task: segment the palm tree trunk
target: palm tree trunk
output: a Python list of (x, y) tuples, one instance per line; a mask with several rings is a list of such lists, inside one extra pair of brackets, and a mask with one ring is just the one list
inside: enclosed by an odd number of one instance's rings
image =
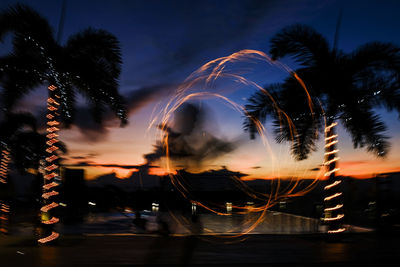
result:
[[(8, 148), (4, 148), (1, 154), (2, 156), (0, 164), (0, 186), (4, 187), (4, 191), (8, 190), (5, 187), (6, 187), (8, 175), (8, 167), (10, 160), (10, 152)], [(8, 232), (8, 226), (10, 207), (9, 203), (6, 198), (2, 200), (0, 200), (0, 233), (7, 234)]]
[(324, 188), (325, 193), (324, 204), (324, 220), (328, 227), (328, 233), (331, 234), (340, 233), (346, 231), (342, 224), (344, 215), (343, 212), (343, 201), (342, 193), (340, 189), (340, 185), (342, 182), (340, 178), (336, 176), (336, 172), (340, 169), (337, 166), (337, 161), (340, 159), (337, 157), (338, 149), (336, 149), (336, 144), (338, 143), (337, 136), (335, 129), (337, 123), (330, 120), (325, 128), (325, 163), (324, 163), (326, 170), (325, 176), (327, 177), (327, 184)]
[(41, 208), (42, 216), (42, 223), (44, 224), (45, 236), (37, 241), (40, 243), (46, 243), (54, 240), (58, 238), (59, 234), (53, 231), (54, 229), (54, 224), (58, 222), (58, 218), (54, 216), (54, 210), (59, 204), (53, 200), (59, 193), (53, 189), (58, 186), (60, 181), (60, 173), (57, 161), (58, 157), (56, 152), (58, 149), (57, 144), (58, 140), (59, 122), (59, 115), (58, 111), (59, 101), (59, 95), (57, 95), (57, 87), (51, 84), (48, 88), (48, 92), (49, 96), (47, 101), (48, 113), (46, 116), (47, 120), (47, 147), (46, 152), (47, 156), (44, 163), (44, 181), (42, 198), (44, 206)]

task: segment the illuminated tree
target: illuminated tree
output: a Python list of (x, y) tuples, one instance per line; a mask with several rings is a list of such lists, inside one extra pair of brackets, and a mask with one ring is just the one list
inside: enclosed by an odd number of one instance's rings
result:
[[(59, 193), (53, 189), (58, 186), (61, 180), (57, 162), (58, 158), (57, 154), (58, 132), (61, 122), (68, 126), (73, 121), (74, 115), (76, 91), (80, 93), (87, 99), (95, 120), (99, 123), (106, 108), (111, 108), (121, 120), (121, 125), (126, 123), (126, 114), (121, 97), (118, 92), (118, 81), (121, 65), (121, 55), (119, 42), (115, 36), (103, 30), (87, 29), (70, 37), (64, 46), (55, 41), (51, 27), (46, 19), (29, 7), (22, 5), (17, 5), (4, 11), (0, 15), (0, 41), (9, 32), (13, 34), (12, 39), (13, 49), (10, 54), (0, 58), (0, 84), (3, 89), (2, 100), (6, 110), (11, 110), (21, 97), (39, 86), (44, 85), (48, 86), (47, 115), (47, 155), (44, 168), (45, 172), (44, 199), (44, 205), (41, 210), (46, 213), (59, 205), (50, 200)], [(53, 231), (49, 236), (38, 241), (44, 243), (56, 239), (59, 235)], [(58, 218), (51, 216), (42, 223), (49, 225), (56, 223)]]
[(301, 85), (293, 77), (287, 78), (283, 83), (268, 86), (267, 90), (273, 92), (278, 104), (291, 118), (296, 128), (294, 133), (286, 121), (279, 121), (275, 112), (271, 108), (269, 98), (262, 93), (256, 93), (250, 98), (246, 107), (249, 116), (245, 123), (245, 129), (249, 131), (253, 139), (256, 132), (251, 117), (257, 118), (265, 122), (268, 116), (272, 117), (275, 125), (276, 138), (278, 142), (291, 141), (291, 150), (297, 160), (305, 160), (310, 153), (316, 150), (316, 145), (321, 131), (325, 133), (325, 159), (327, 183), (325, 187), (325, 220), (329, 227), (328, 233), (337, 233), (345, 230), (342, 225), (344, 213), (340, 188), (341, 180), (336, 176), (338, 157), (336, 126), (339, 121), (351, 135), (354, 147), (366, 147), (367, 151), (372, 153), (378, 157), (384, 157), (388, 152), (389, 147), (388, 138), (384, 133), (386, 127), (377, 112), (376, 108), (383, 107), (389, 110), (395, 110), (400, 113), (400, 89), (399, 85), (400, 63), (400, 48), (390, 43), (372, 42), (361, 46), (353, 52), (347, 54), (335, 48), (330, 48), (326, 39), (312, 28), (302, 25), (295, 25), (283, 29), (271, 39), (270, 55), (275, 59), (292, 56), (300, 66), (296, 72), (305, 83), (311, 95), (314, 105), (312, 110), (307, 104), (307, 98)]
[(9, 163), (11, 159), (11, 153), (13, 149), (27, 132), (26, 129), (28, 128), (35, 133), (36, 129), (36, 121), (34, 117), (30, 114), (26, 113), (9, 113), (11, 114), (6, 114), (4, 119), (0, 123), (0, 144), (1, 150), (0, 173), (0, 183), (7, 184), (7, 179), (9, 168)]
[(10, 188), (8, 178), (9, 168), (9, 164), (12, 158), (11, 152), (15, 145), (20, 140), (22, 135), (26, 130), (26, 128), (30, 128), (32, 132), (36, 130), (36, 121), (32, 115), (25, 113), (20, 113), (18, 114), (7, 114), (0, 123), (0, 146), (1, 150), (0, 171), (0, 189), (1, 194), (0, 201), (0, 233), (8, 233), (8, 226), (7, 228), (8, 221), (8, 215), (10, 211), (9, 198), (5, 195), (10, 195)]

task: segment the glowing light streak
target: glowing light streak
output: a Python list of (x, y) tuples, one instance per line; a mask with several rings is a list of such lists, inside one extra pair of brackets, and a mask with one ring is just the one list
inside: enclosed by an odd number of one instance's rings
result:
[(43, 186), (43, 189), (48, 190), (59, 185), (59, 184), (55, 182), (50, 182), (52, 183), (49, 183)]
[(331, 211), (339, 209), (343, 207), (343, 204), (339, 204), (334, 207), (324, 209), (324, 211)]
[(51, 132), (50, 133), (54, 132), (59, 131), (59, 128), (55, 127), (50, 127), (52, 128), (47, 128), (47, 132)]
[(46, 152), (51, 153), (59, 149), (57, 146), (52, 146), (48, 148), (47, 147)]
[(54, 224), (59, 222), (59, 218), (53, 217), (49, 220), (46, 220), (42, 221), (42, 223), (47, 225)]
[(11, 159), (9, 156), (10, 152), (5, 149), (4, 151), (3, 149), (2, 157), (0, 165), (0, 182), (5, 184), (7, 183), (8, 167), (9, 163)]
[(335, 193), (335, 194), (328, 197), (324, 198), (324, 201), (328, 201), (337, 197), (341, 196), (342, 195), (341, 191), (340, 193)]
[(50, 191), (52, 192), (49, 192), (42, 194), (42, 197), (46, 199), (50, 198), (52, 196), (59, 195), (59, 193), (55, 191)]
[(59, 136), (59, 135), (55, 133), (50, 133), (52, 134), (48, 134), (45, 136), (49, 139), (55, 138)]
[[(227, 102), (236, 110), (253, 122), (261, 138), (264, 145), (271, 154), (271, 159), (276, 160), (274, 156), (265, 135), (265, 129), (261, 122), (254, 118), (241, 106), (235, 103), (231, 100), (219, 94), (206, 91), (211, 82), (213, 82), (220, 78), (225, 78), (230, 80), (243, 86), (248, 86), (256, 89), (263, 93), (271, 101), (271, 105), (275, 111), (280, 122), (288, 125), (292, 140), (299, 137), (298, 136), (295, 126), (291, 118), (282, 110), (269, 92), (254, 82), (250, 81), (239, 75), (229, 72), (229, 68), (226, 68), (226, 64), (241, 61), (257, 59), (279, 67), (289, 72), (299, 83), (307, 96), (308, 105), (310, 109), (310, 113), (313, 117), (313, 104), (310, 96), (304, 83), (297, 74), (281, 63), (271, 60), (271, 58), (262, 52), (254, 50), (243, 50), (229, 56), (216, 59), (209, 62), (200, 67), (197, 71), (193, 72), (176, 91), (175, 95), (171, 98), (159, 114), (152, 118), (148, 127), (148, 130), (156, 124), (160, 130), (159, 138), (165, 151), (166, 167), (172, 184), (183, 196), (191, 201), (195, 205), (206, 209), (216, 214), (227, 216), (230, 212), (219, 212), (227, 207), (223, 205), (215, 208), (193, 199), (189, 189), (179, 175), (174, 175), (175, 171), (170, 162), (170, 154), (168, 130), (169, 125), (175, 111), (186, 102), (197, 97), (213, 97)], [(257, 192), (248, 187), (237, 177), (232, 177), (240, 186), (243, 192), (256, 199), (264, 201), (263, 203), (251, 209), (246, 206), (232, 206), (234, 211), (241, 210), (246, 213), (251, 212), (261, 212), (260, 216), (255, 220), (253, 224), (237, 236), (247, 233), (254, 229), (264, 218), (266, 210), (280, 201), (283, 197), (300, 196), (305, 194), (314, 188), (318, 180), (316, 178), (309, 186), (296, 192), (295, 189), (300, 183), (298, 179), (282, 190), (279, 181), (274, 186), (269, 194)], [(193, 92), (194, 88), (201, 88), (202, 92)]]
[(336, 233), (340, 233), (345, 231), (347, 229), (345, 228), (340, 228), (336, 230), (329, 230), (328, 233), (332, 234)]
[(38, 242), (43, 244), (54, 240), (58, 238), (59, 236), (59, 234), (55, 232), (51, 232), (53, 233), (49, 236), (38, 240)]
[(47, 205), (42, 207), (41, 210), (43, 212), (47, 212), (51, 209), (55, 208), (55, 207), (59, 206), (57, 203), (53, 202)]
[(337, 149), (329, 152), (325, 152), (324, 155), (327, 155), (325, 156), (338, 153), (340, 151)]
[(49, 146), (53, 146), (52, 145), (58, 142), (58, 140), (56, 139), (52, 139), (48, 141), (45, 143)]
[(45, 157), (47, 158), (45, 159), (47, 162), (51, 162), (59, 158), (58, 156), (54, 155), (53, 155), (49, 157)]
[(48, 97), (48, 103), (58, 105), (56, 106), (61, 105), (59, 103), (54, 100), (54, 99), (50, 97), (49, 99)]
[(44, 175), (44, 178), (47, 180), (49, 180), (53, 178), (57, 177), (57, 174), (53, 173), (48, 174)]
[(56, 121), (50, 121), (46, 123), (48, 124), (46, 125), (53, 126), (61, 124), (60, 123)]
[(337, 181), (336, 181), (331, 184), (324, 187), (325, 190), (327, 190), (341, 183), (341, 181), (339, 180)]
[[(58, 184), (52, 180), (58, 177), (59, 171), (59, 165), (52, 163), (59, 158), (56, 154), (56, 152), (59, 148), (53, 144), (58, 142), (58, 136), (57, 132), (60, 128), (54, 127), (60, 124), (57, 119), (58, 113), (57, 114), (58, 108), (60, 104), (56, 99), (60, 98), (54, 91), (58, 88), (53, 85), (48, 86), (49, 92), (49, 96), (47, 102), (49, 112), (46, 116), (48, 120), (47, 124), (48, 126), (46, 130), (48, 134), (46, 136), (47, 140), (46, 143), (47, 147), (46, 152), (50, 154), (45, 160), (46, 167), (43, 168), (44, 172), (44, 176), (45, 182), (43, 186), (43, 191), (42, 198), (45, 204), (50, 197), (52, 197), (60, 194), (56, 190), (48, 191), (48, 190), (57, 186)], [(50, 235), (44, 238), (38, 240), (39, 243), (46, 243), (56, 239), (59, 237), (59, 234), (53, 231)], [(54, 202), (53, 202), (49, 204), (42, 207), (41, 210), (43, 212), (48, 212), (52, 209), (60, 205)], [(57, 217), (53, 217), (49, 220), (43, 220), (42, 223), (46, 225), (52, 225), (60, 221)]]
[(325, 132), (327, 132), (333, 127), (337, 125), (337, 122), (335, 122), (331, 124), (330, 125), (325, 127)]
[(341, 157), (336, 157), (331, 160), (325, 162), (324, 165), (327, 166), (334, 162), (339, 160), (340, 158)]
[(344, 218), (344, 214), (340, 214), (335, 217), (329, 218), (324, 218), (324, 221), (333, 221), (338, 220)]
[(329, 137), (325, 138), (325, 141), (329, 141), (330, 140), (338, 137), (338, 135), (336, 134), (334, 135), (333, 135)]
[(333, 141), (325, 145), (325, 147), (329, 147), (333, 145), (338, 143), (338, 141), (336, 140), (334, 141)]
[(336, 168), (330, 171), (326, 172), (324, 176), (330, 176), (331, 174), (340, 170), (340, 168)]
[(45, 168), (46, 171), (51, 171), (57, 168), (58, 168), (58, 166), (54, 164), (51, 165)]

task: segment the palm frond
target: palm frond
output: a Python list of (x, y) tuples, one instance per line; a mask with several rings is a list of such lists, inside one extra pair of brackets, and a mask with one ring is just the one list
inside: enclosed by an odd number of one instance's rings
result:
[(53, 32), (48, 21), (39, 14), (33, 9), (26, 5), (17, 4), (4, 10), (0, 14), (0, 40), (2, 40), (7, 33), (12, 32), (16, 35), (17, 38), (33, 38), (38, 40), (46, 40), (46, 43), (54, 43)]
[(266, 92), (258, 91), (251, 96), (248, 100), (248, 104), (245, 105), (246, 115), (244, 119), (243, 127), (245, 131), (249, 132), (251, 139), (255, 139), (256, 135), (258, 132), (255, 122), (258, 121), (263, 124), (266, 120), (268, 115), (271, 115), (274, 111), (274, 104), (270, 97), (265, 93), (267, 92), (271, 94), (276, 96), (276, 92), (281, 89), (279, 84), (273, 84), (265, 87)]
[(383, 71), (393, 71), (398, 74), (400, 71), (400, 47), (390, 43), (375, 42), (371, 42), (361, 46), (355, 51), (350, 55), (352, 60), (354, 72), (356, 73), (362, 71), (366, 69), (371, 69), (380, 76)]
[(354, 147), (356, 148), (359, 147), (361, 148), (366, 146), (368, 151), (379, 157), (383, 157), (387, 155), (390, 145), (388, 141), (389, 138), (384, 134), (386, 127), (378, 115), (375, 115), (370, 107), (366, 107), (361, 105), (357, 106), (354, 105), (346, 107), (343, 113), (342, 112), (341, 120), (346, 129), (351, 135)]
[(31, 131), (36, 131), (36, 121), (35, 117), (31, 114), (22, 112), (23, 113), (7, 113), (3, 119), (0, 123), (0, 139), (4, 141), (5, 140), (9, 140), (15, 135), (22, 131), (27, 127), (31, 129)]
[(121, 56), (120, 45), (116, 37), (110, 33), (102, 30), (87, 29), (81, 33), (74, 35), (69, 39), (65, 48), (65, 52), (68, 57), (68, 67), (71, 71), (71, 80), (74, 86), (85, 96), (86, 96), (95, 108), (95, 112), (100, 112), (96, 116), (97, 122), (101, 118), (104, 111), (104, 106), (108, 106), (114, 111), (121, 121), (122, 125), (125, 125), (127, 121), (126, 109), (122, 98), (118, 92), (118, 79), (120, 74), (122, 61)]
[(329, 57), (330, 49), (326, 39), (312, 28), (305, 25), (297, 24), (285, 28), (276, 34), (270, 41), (271, 44), (270, 53), (273, 59), (281, 58), (288, 55), (293, 56), (302, 66), (310, 66), (318, 62), (324, 62)]

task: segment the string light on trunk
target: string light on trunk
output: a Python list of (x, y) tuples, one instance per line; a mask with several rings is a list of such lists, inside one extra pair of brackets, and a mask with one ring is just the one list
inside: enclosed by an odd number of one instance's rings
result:
[(337, 166), (337, 162), (340, 158), (335, 155), (340, 151), (335, 147), (338, 142), (338, 135), (334, 133), (334, 127), (338, 124), (335, 122), (325, 127), (325, 157), (324, 166), (326, 166), (326, 171), (324, 175), (326, 177), (328, 177), (328, 185), (324, 187), (327, 196), (324, 198), (325, 206), (324, 211), (325, 215), (323, 220), (328, 223), (329, 227), (328, 232), (330, 234), (340, 233), (345, 231), (346, 229), (341, 226), (341, 221), (344, 217), (344, 214), (338, 212), (342, 211), (343, 205), (341, 201), (342, 192), (338, 192), (338, 187), (341, 183), (336, 174), (340, 169), (335, 166)]
[[(48, 203), (49, 199), (60, 194), (53, 189), (59, 185), (55, 180), (59, 179), (59, 166), (56, 161), (58, 158), (57, 153), (58, 147), (54, 145), (59, 141), (57, 132), (59, 131), (58, 125), (60, 124), (58, 120), (58, 109), (60, 104), (58, 100), (60, 97), (56, 93), (57, 86), (52, 85), (48, 87), (49, 91), (49, 96), (47, 102), (49, 112), (46, 117), (48, 120), (47, 125), (48, 125), (46, 138), (47, 138), (46, 143), (47, 147), (46, 151), (49, 155), (45, 158), (44, 177), (44, 181), (42, 198), (45, 205), (40, 209), (45, 214), (60, 205), (55, 202)], [(54, 240), (58, 238), (59, 234), (53, 231), (49, 236), (39, 239), (38, 242), (43, 244)], [(50, 219), (42, 219), (43, 224), (48, 226), (59, 222), (59, 218), (50, 215)], [(52, 191), (48, 190), (52, 189)]]

